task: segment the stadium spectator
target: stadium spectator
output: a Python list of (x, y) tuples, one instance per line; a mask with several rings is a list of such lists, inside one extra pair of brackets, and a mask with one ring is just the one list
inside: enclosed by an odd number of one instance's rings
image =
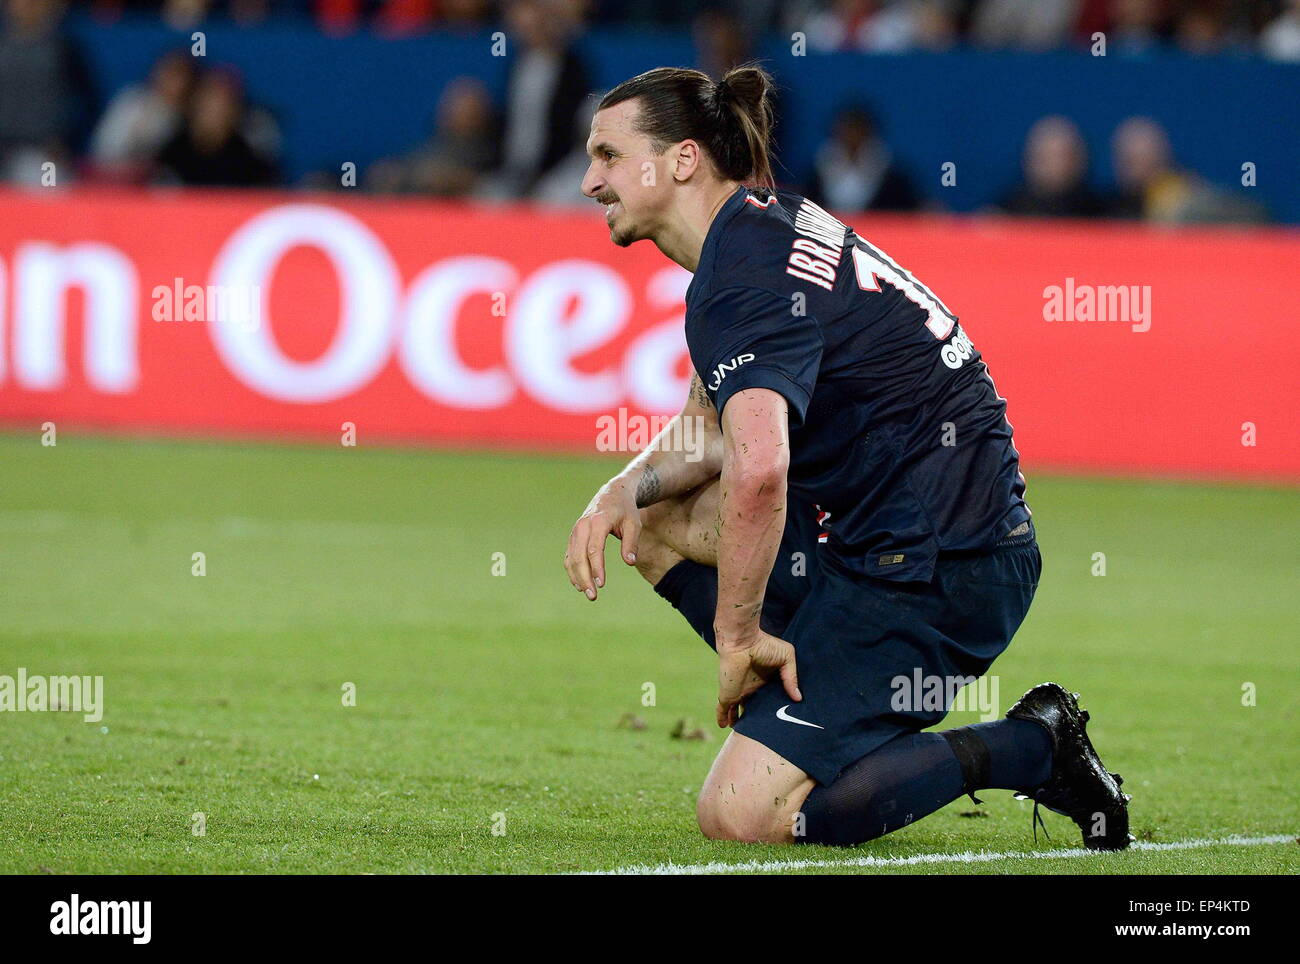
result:
[(379, 8), (374, 19), (375, 28), (382, 37), (400, 37), (426, 32), (432, 28), (435, 18), (436, 0), (380, 0)]
[(271, 14), (271, 8), (273, 0), (228, 0), (228, 10), (231, 20), (241, 27), (250, 28), (258, 26), (266, 22)]
[(195, 62), (187, 51), (177, 50), (163, 55), (155, 64), (146, 84), (126, 87), (115, 96), (95, 129), (91, 143), (91, 158), (97, 175), (110, 180), (137, 181), (145, 179), (155, 156), (180, 128), (196, 78)]
[(1286, 7), (1277, 18), (1267, 25), (1260, 38), (1260, 50), (1263, 55), (1271, 59), (1286, 62), (1300, 62), (1300, 0), (1287, 0)]
[(409, 155), (378, 161), (367, 172), (366, 187), (370, 190), (388, 193), (417, 193), (440, 197), (464, 197), (472, 195), (480, 186), (484, 178), (497, 164), (498, 137), (491, 100), (483, 84), (474, 77), (460, 77), (449, 83), (439, 98), (435, 131), (425, 144)]
[(1178, 47), (1185, 52), (1197, 55), (1213, 55), (1221, 53), (1233, 46), (1239, 46), (1231, 32), (1222, 5), (1214, 0), (1200, 0), (1183, 9), (1175, 22), (1174, 39)]
[(439, 26), (456, 30), (484, 29), (491, 21), (492, 7), (490, 0), (440, 0), (437, 6)]
[(355, 32), (361, 24), (363, 0), (311, 0), (314, 19), (321, 32), (334, 36), (342, 36)]
[(917, 47), (918, 18), (917, 13), (923, 4), (923, 0), (895, 0), (895, 2), (884, 4), (868, 22), (866, 31), (861, 37), (862, 49), (869, 52), (901, 52)]
[(24, 183), (41, 184), (42, 166), (47, 160), (56, 163), (61, 181), (71, 177), (72, 152), (88, 130), (94, 101), (90, 79), (79, 49), (60, 27), (64, 6), (56, 0), (6, 0), (4, 29), (0, 36), (0, 178)]
[(911, 49), (942, 49), (952, 45), (959, 32), (959, 8), (955, 0), (898, 0), (890, 4), (877, 0), (835, 0), (831, 8), (810, 18), (807, 32), (810, 46), (821, 51), (852, 50), (871, 52), (899, 52)]
[(894, 164), (891, 152), (879, 135), (875, 118), (865, 106), (857, 105), (842, 110), (835, 119), (832, 134), (817, 150), (813, 176), (806, 195), (831, 210), (848, 213), (867, 211), (904, 211), (919, 208), (919, 198), (907, 175)]
[[(309, 9), (319, 29), (326, 34), (341, 36), (354, 33), (362, 27), (367, 15), (373, 11), (372, 24), (379, 37), (394, 38), (421, 34), (440, 27), (458, 30), (483, 28), (489, 21), (489, 0), (297, 0)], [(231, 3), (268, 4), (276, 0), (230, 0)]]
[(737, 18), (747, 36), (757, 36), (778, 27), (784, 9), (796, 5), (786, 0), (729, 0), (725, 7)]
[(809, 19), (807, 31), (809, 45), (814, 49), (825, 52), (840, 50), (865, 49), (865, 37), (870, 21), (880, 6), (878, 0), (833, 0), (830, 8), (814, 15)]
[(1167, 135), (1162, 127), (1147, 118), (1134, 117), (1127, 120), (1116, 129), (1112, 137), (1112, 161), (1117, 189), (1108, 206), (1110, 216), (1127, 219), (1142, 219), (1148, 216), (1149, 196), (1155, 192), (1161, 181), (1175, 177)]
[(1085, 144), (1075, 124), (1062, 116), (1048, 116), (1037, 121), (1027, 134), (1023, 157), (1024, 180), (1003, 199), (1001, 207), (1007, 213), (1023, 216), (1052, 217), (1095, 217), (1103, 214), (1103, 201), (1086, 184), (1088, 161)]
[(1132, 54), (1142, 54), (1164, 46), (1168, 30), (1168, 15), (1165, 0), (1110, 0), (1110, 23), (1106, 31), (1108, 51)]
[(162, 18), (167, 25), (176, 30), (187, 30), (198, 25), (207, 19), (211, 12), (212, 0), (164, 0), (162, 7)]
[(960, 41), (962, 30), (962, 6), (959, 0), (926, 0), (917, 6), (914, 15), (913, 37), (916, 48), (931, 51), (940, 51), (952, 48)]
[(249, 115), (241, 84), (230, 71), (213, 69), (199, 79), (183, 127), (160, 151), (156, 160), (160, 180), (188, 185), (217, 186), (264, 186), (276, 183), (278, 179), (275, 163), (267, 152), (254, 146), (245, 131)]
[(1173, 223), (1263, 222), (1268, 220), (1268, 211), (1260, 204), (1219, 189), (1192, 173), (1179, 168), (1174, 161), (1167, 134), (1161, 126), (1148, 118), (1131, 117), (1118, 126), (1112, 138), (1112, 161), (1117, 183), (1117, 191), (1109, 206), (1110, 216)]
[(571, 146), (573, 117), (590, 89), (587, 68), (571, 44), (570, 33), (574, 24), (556, 0), (514, 0), (507, 9), (510, 58), (508, 70), (503, 143), (503, 165), (495, 191), (496, 195), (525, 196), (542, 176), (567, 154)]
[(576, 207), (590, 211), (593, 207), (591, 199), (582, 193), (582, 182), (590, 163), (590, 158), (585, 149), (599, 97), (593, 95), (586, 98), (576, 114), (574, 128), (574, 145), (570, 153), (539, 181), (530, 195), (531, 200), (551, 207)]
[(1067, 41), (1080, 12), (1081, 0), (980, 0), (974, 12), (971, 25), (972, 38), (977, 42), (987, 47), (1044, 50), (1063, 46)]
[(1080, 0), (1073, 28), (1073, 40), (1082, 46), (1090, 48), (1097, 33), (1104, 34), (1110, 24), (1110, 0)]
[(693, 22), (692, 33), (696, 48), (696, 67), (713, 78), (720, 78), (729, 70), (749, 60), (751, 55), (750, 37), (743, 25), (734, 15), (717, 9), (703, 11)]
[(700, 11), (701, 3), (697, 0), (607, 0), (597, 5), (597, 11), (601, 20), (608, 23), (660, 28), (673, 27), (678, 28), (687, 26)]

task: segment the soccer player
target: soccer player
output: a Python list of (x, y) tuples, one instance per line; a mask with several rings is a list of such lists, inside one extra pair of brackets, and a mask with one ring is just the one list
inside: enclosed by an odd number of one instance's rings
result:
[[(717, 724), (732, 728), (697, 798), (698, 825), (712, 839), (853, 845), (903, 827), (967, 793), (992, 787), (1018, 791), (1075, 821), (1091, 849), (1121, 849), (1129, 844), (1127, 798), (1092, 748), (1075, 696), (1051, 682), (1033, 688), (1000, 720), (929, 733), (951, 707), (953, 688), (938, 705), (911, 685), (914, 680), (972, 681), (985, 673), (1024, 619), (1039, 580), (1041, 561), (1004, 404), (971, 340), (936, 294), (877, 248), (806, 198), (771, 189), (769, 76), (747, 65), (714, 82), (700, 71), (662, 67), (632, 78), (604, 95), (592, 122), (583, 192), (605, 206), (612, 242), (623, 247), (645, 238), (694, 275), (686, 296), (686, 338), (695, 371), (686, 405), (660, 438), (597, 492), (571, 533), (564, 561), (571, 583), (593, 601), (605, 584), (604, 547), (610, 533), (621, 540), (621, 553), (718, 653)], [(686, 418), (705, 428), (703, 459), (670, 444)]]

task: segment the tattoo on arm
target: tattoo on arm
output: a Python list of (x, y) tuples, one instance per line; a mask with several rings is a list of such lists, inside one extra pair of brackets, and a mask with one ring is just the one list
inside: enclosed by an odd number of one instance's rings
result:
[(636, 503), (638, 508), (644, 508), (659, 501), (661, 496), (661, 480), (654, 466), (648, 464), (643, 467), (641, 478), (636, 489)]
[(713, 407), (704, 385), (698, 375), (693, 375), (690, 389), (692, 397), (701, 406), (707, 409)]

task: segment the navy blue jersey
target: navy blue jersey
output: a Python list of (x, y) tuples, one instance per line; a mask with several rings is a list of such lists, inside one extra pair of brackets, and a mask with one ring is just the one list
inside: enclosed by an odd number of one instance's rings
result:
[(720, 415), (737, 390), (766, 387), (788, 401), (790, 432), (789, 491), (820, 508), (828, 531), (827, 549), (838, 562), (859, 573), (884, 579), (930, 581), (939, 551), (987, 549), (1030, 516), (1004, 400), (999, 397), (978, 352), (945, 305), (909, 273), (818, 206), (796, 194), (740, 189), (725, 203), (710, 226), (686, 300), (686, 336), (693, 364)]

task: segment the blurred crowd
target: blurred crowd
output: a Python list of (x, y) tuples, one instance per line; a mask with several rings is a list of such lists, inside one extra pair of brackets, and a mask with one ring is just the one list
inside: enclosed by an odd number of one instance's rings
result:
[[(706, 5), (735, 17), (749, 33), (804, 31), (813, 48), (827, 50), (891, 51), (946, 48), (960, 42), (999, 48), (1049, 49), (1076, 44), (1089, 45), (1095, 32), (1104, 32), (1117, 49), (1138, 50), (1171, 45), (1196, 54), (1253, 50), (1284, 60), (1300, 60), (1300, 4), (1293, 0), (705, 0), (551, 0), (552, 17), (574, 24), (686, 27)], [(411, 34), (437, 29), (481, 29), (496, 24), (512, 0), (81, 0), (101, 17), (112, 17), (125, 10), (153, 12), (178, 28), (188, 28), (216, 15), (250, 27), (284, 15), (308, 18), (326, 32), (345, 32), (367, 27), (395, 34)]]
[(55, 183), (77, 180), (123, 183), (265, 186), (278, 185), (279, 125), (268, 112), (248, 102), (238, 73), (225, 67), (201, 67), (187, 49), (170, 52), (157, 61), (140, 83), (116, 92), (106, 105), (101, 105), (82, 52), (61, 26), (63, 7), (53, 0), (3, 0), (5, 20), (0, 37), (0, 179), (16, 183), (49, 184), (46, 163), (53, 162)]
[(1268, 221), (1267, 209), (1243, 193), (1223, 190), (1180, 166), (1172, 153), (1167, 132), (1156, 121), (1136, 115), (1117, 125), (1110, 140), (1111, 166), (1114, 173), (1114, 190), (1105, 194), (1095, 193), (1088, 185), (1087, 175), (1090, 161), (1084, 140), (1074, 122), (1062, 116), (1047, 116), (1037, 121), (1028, 132), (1023, 152), (1021, 181), (1003, 198), (999, 208), (1008, 215), (1087, 218), (1098, 217), (1177, 223), (1255, 222)]
[[(776, 24), (800, 23), (814, 48), (880, 51), (966, 43), (1034, 48), (1060, 46), (1105, 29), (1109, 44), (1134, 49), (1173, 44), (1198, 53), (1253, 47), (1270, 56), (1300, 59), (1300, 2), (1176, 2), (1172, 0), (838, 0), (821, 4), (751, 0), (705, 8), (680, 0), (503, 0), (221, 0), (221, 14), (250, 25), (275, 12), (293, 9), (336, 31), (360, 22), (396, 30), (503, 25), (515, 45), (500, 103), (475, 76), (458, 77), (442, 89), (427, 138), (400, 155), (379, 159), (361, 171), (354, 185), (371, 192), (494, 201), (525, 199), (548, 205), (590, 204), (579, 192), (594, 96), (589, 70), (573, 41), (586, 25), (604, 20), (687, 24), (696, 46), (696, 66), (714, 76), (752, 56), (751, 39)], [(46, 161), (53, 160), (73, 179), (99, 183), (282, 187), (280, 127), (272, 113), (250, 101), (234, 69), (202, 65), (184, 49), (166, 53), (139, 80), (100, 103), (79, 49), (61, 24), (67, 7), (58, 0), (2, 0), (5, 16), (0, 38), (0, 179), (39, 185)], [(1129, 117), (1112, 132), (1109, 160), (1115, 186), (1108, 194), (1095, 193), (1087, 145), (1072, 119), (1053, 115), (1039, 119), (1026, 134), (1020, 172), (1008, 171), (998, 211), (1021, 216), (1136, 219), (1171, 222), (1262, 221), (1269, 217), (1263, 207), (1180, 166), (1163, 127), (1150, 118)], [(785, 184), (840, 212), (941, 209), (940, 174), (924, 185), (904, 171), (868, 102), (843, 103), (818, 147), (808, 183)], [(123, 7), (150, 7), (177, 26), (212, 15), (210, 0), (167, 0), (161, 3), (96, 0), (97, 14), (112, 15)], [(297, 185), (319, 190), (352, 186), (336, 171), (319, 171)]]

